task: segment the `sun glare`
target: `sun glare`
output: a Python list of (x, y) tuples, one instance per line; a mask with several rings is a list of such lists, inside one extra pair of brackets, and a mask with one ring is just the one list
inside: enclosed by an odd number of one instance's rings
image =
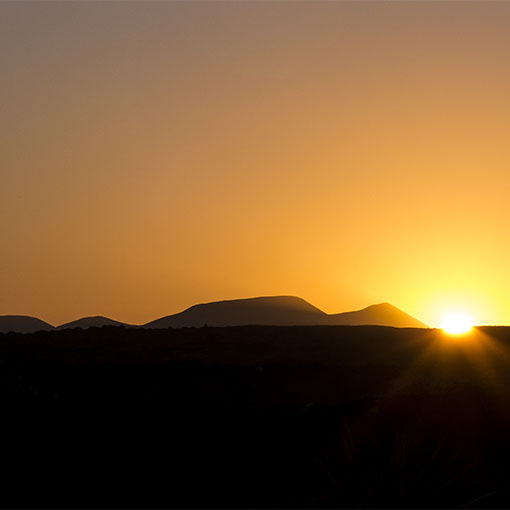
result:
[(446, 315), (443, 319), (442, 324), (442, 330), (448, 334), (454, 335), (458, 335), (468, 333), (473, 327), (473, 322), (471, 318), (466, 315), (459, 313), (454, 313)]

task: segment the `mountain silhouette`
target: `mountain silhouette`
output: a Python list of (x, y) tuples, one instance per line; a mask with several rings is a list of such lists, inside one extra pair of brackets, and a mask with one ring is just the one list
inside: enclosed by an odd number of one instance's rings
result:
[(92, 317), (86, 317), (67, 323), (61, 325), (56, 328), (60, 330), (62, 329), (79, 328), (86, 329), (92, 327), (115, 326), (127, 326), (127, 324), (117, 321), (101, 316), (94, 316)]
[(361, 310), (328, 315), (327, 323), (333, 325), (374, 325), (400, 327), (427, 328), (428, 326), (394, 306), (388, 303), (382, 303), (367, 307)]
[(60, 330), (74, 328), (86, 329), (92, 327), (115, 326), (157, 328), (201, 327), (205, 325), (217, 327), (253, 325), (282, 326), (357, 325), (372, 325), (398, 327), (427, 328), (428, 326), (389, 303), (376, 304), (360, 310), (335, 314), (328, 314), (301, 298), (293, 296), (266, 296), (242, 299), (219, 301), (195, 305), (179, 313), (160, 318), (141, 326), (135, 326), (110, 319), (102, 316), (86, 317), (60, 325), (56, 328), (49, 324), (36, 318), (25, 316), (0, 316), (0, 333), (14, 332), (27, 333), (57, 329)]
[(321, 324), (327, 314), (301, 298), (290, 296), (273, 296), (213, 302), (195, 305), (177, 314), (161, 318), (143, 325), (148, 328), (189, 327), (200, 327), (204, 325), (213, 326), (260, 325), (314, 325)]
[(14, 315), (8, 315), (6, 316), (0, 316), (0, 333), (16, 332), (17, 333), (31, 333), (39, 331), (49, 331), (55, 329), (53, 326), (39, 319), (30, 316)]
[(327, 314), (301, 298), (290, 296), (276, 296), (213, 302), (195, 305), (179, 313), (158, 319), (142, 326), (148, 328), (189, 327), (214, 326), (258, 325), (287, 326), (318, 325), (378, 325), (398, 327), (416, 327), (423, 328), (427, 326), (399, 309), (388, 303), (373, 305), (358, 311), (335, 314)]

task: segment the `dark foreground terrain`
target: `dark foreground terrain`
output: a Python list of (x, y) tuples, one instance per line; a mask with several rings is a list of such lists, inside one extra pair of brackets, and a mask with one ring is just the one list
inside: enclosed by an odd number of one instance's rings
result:
[(481, 328), (466, 338), (445, 337), (437, 330), (372, 327), (250, 327), (145, 330), (111, 327), (0, 335), (1, 463), (0, 507), (157, 507), (161, 508), (262, 507), (418, 507), (510, 507), (510, 328)]

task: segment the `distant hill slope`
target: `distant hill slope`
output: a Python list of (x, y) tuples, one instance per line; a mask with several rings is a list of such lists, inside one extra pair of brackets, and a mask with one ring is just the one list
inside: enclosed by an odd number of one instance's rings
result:
[(313, 325), (322, 324), (324, 319), (327, 315), (322, 311), (301, 298), (290, 296), (273, 296), (269, 297), (260, 297), (207, 303), (195, 305), (177, 314), (161, 318), (144, 325), (149, 328), (188, 327), (200, 327), (206, 324), (210, 326), (261, 325)]
[(293, 296), (268, 296), (243, 299), (220, 301), (195, 305), (179, 313), (158, 319), (141, 326), (135, 326), (110, 319), (102, 316), (86, 317), (55, 327), (36, 318), (25, 316), (0, 316), (0, 333), (14, 332), (25, 333), (48, 330), (77, 328), (86, 329), (92, 327), (115, 326), (159, 328), (201, 327), (205, 325), (218, 327), (252, 325), (284, 326), (331, 325), (378, 325), (383, 326), (426, 328), (429, 327), (391, 304), (383, 303), (370, 306), (361, 310), (336, 314), (327, 314), (303, 299)]
[(60, 325), (56, 329), (62, 329), (79, 328), (86, 329), (92, 327), (115, 326), (127, 326), (127, 324), (117, 321), (101, 316), (95, 316), (93, 317), (86, 317)]
[(399, 327), (427, 328), (428, 326), (394, 306), (388, 303), (382, 303), (373, 305), (358, 311), (347, 312), (336, 314), (328, 315), (327, 319), (327, 323), (333, 325), (375, 325)]
[(0, 333), (16, 332), (17, 333), (31, 333), (39, 331), (49, 331), (55, 329), (53, 326), (39, 319), (30, 316), (14, 315), (9, 315), (7, 316), (0, 316)]
[(206, 303), (193, 306), (182, 312), (155, 320), (143, 326), (147, 328), (192, 327), (200, 327), (206, 324), (210, 326), (265, 325), (287, 326), (314, 325), (378, 325), (398, 327), (417, 327), (422, 328), (427, 326), (394, 306), (387, 303), (377, 304), (358, 311), (329, 315), (302, 299), (294, 296), (275, 296), (273, 297), (263, 297)]

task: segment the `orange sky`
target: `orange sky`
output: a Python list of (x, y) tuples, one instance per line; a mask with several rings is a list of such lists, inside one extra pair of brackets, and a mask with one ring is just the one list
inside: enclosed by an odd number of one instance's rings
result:
[(509, 323), (510, 183), (510, 2), (258, 2), (0, 2), (0, 183), (0, 314), (28, 314), (56, 323), (96, 314), (138, 324), (203, 301), (276, 294), (297, 294), (328, 312), (341, 312), (386, 300), (435, 327), (446, 310), (460, 310), (471, 314), (477, 323)]

